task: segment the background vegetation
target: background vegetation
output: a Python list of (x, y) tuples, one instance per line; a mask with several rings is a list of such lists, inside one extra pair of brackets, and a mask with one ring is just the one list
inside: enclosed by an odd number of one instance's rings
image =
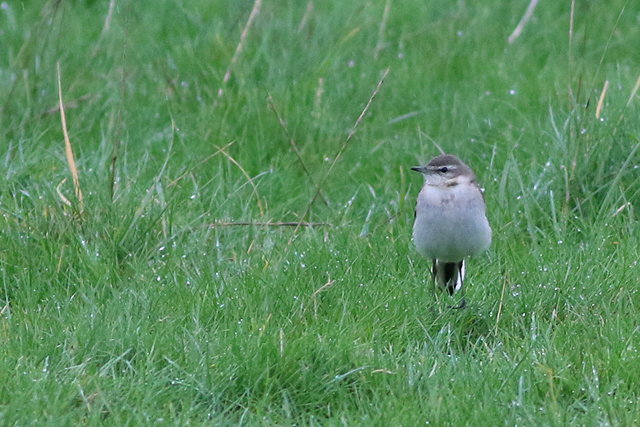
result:
[[(640, 425), (638, 251), (637, 238), (639, 117), (640, 5), (629, 1), (541, 1), (517, 38), (507, 41), (527, 9), (527, 1), (263, 1), (203, 1), (38, 0), (2, 2), (0, 9), (0, 273), (0, 425), (408, 425)], [(449, 310), (447, 297), (432, 298), (427, 261), (420, 259), (410, 243), (414, 201), (422, 181), (408, 169), (439, 153), (432, 140), (473, 167), (484, 187), (495, 240), (487, 254), (469, 261), (467, 310)], [(58, 78), (82, 196), (75, 189), (60, 116)]]

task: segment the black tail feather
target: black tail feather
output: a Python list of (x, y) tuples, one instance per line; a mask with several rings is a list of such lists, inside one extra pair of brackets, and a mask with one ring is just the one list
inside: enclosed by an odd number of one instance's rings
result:
[(463, 283), (465, 270), (464, 265), (464, 260), (457, 262), (444, 262), (434, 259), (432, 267), (432, 274), (437, 287), (444, 289), (452, 296), (457, 291), (463, 290)]

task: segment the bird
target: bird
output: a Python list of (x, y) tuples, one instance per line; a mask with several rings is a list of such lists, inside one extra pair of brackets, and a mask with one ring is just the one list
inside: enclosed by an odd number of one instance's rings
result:
[(487, 216), (486, 204), (483, 193), (477, 182), (474, 172), (456, 156), (448, 154), (442, 154), (430, 160), (425, 166), (414, 167), (410, 168), (424, 175), (424, 184), (417, 198), (413, 231), (413, 241), (418, 253), (424, 257), (432, 260), (432, 276), (436, 287), (445, 290), (450, 295), (460, 291), (462, 296), (460, 306), (454, 308), (464, 308), (466, 304), (464, 289), (465, 261), (467, 257), (477, 255), (489, 248), (492, 238), (492, 232)]

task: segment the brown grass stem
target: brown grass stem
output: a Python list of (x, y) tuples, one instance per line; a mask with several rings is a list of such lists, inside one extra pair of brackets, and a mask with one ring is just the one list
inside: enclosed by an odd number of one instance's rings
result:
[(223, 78), (223, 83), (225, 84), (229, 81), (232, 72), (232, 68), (237, 61), (241, 53), (246, 39), (248, 35), (250, 29), (255, 19), (259, 14), (262, 2), (262, 0), (255, 0), (254, 5), (248, 20), (244, 28), (234, 54)]
[(168, 187), (172, 186), (176, 184), (185, 177), (189, 175), (194, 170), (201, 165), (207, 162), (214, 157), (221, 153), (236, 142), (231, 140), (231, 142), (222, 147), (217, 149), (217, 151), (207, 157), (194, 166), (188, 169), (188, 170), (168, 184)]
[(254, 194), (256, 198), (259, 209), (262, 216), (264, 216), (265, 212), (262, 203), (261, 198), (258, 192), (257, 187), (250, 176), (242, 166), (230, 155), (223, 149), (216, 147), (224, 155), (234, 164), (238, 167), (246, 178), (248, 183), (252, 186)]
[(531, 0), (523, 16), (511, 35), (510, 35), (508, 39), (508, 43), (511, 44), (520, 36), (525, 26), (529, 21), (533, 15), (536, 7), (539, 0)]
[(597, 106), (595, 115), (596, 119), (600, 119), (601, 114), (604, 103), (604, 101), (609, 85), (609, 80), (605, 81), (605, 82), (599, 98)]
[(61, 118), (61, 122), (65, 145), (66, 156), (73, 180), (74, 188), (76, 197), (79, 203), (79, 212), (82, 213), (84, 208), (83, 203), (83, 195), (80, 186), (79, 176), (75, 161), (72, 147), (68, 132), (62, 94), (60, 64), (58, 61), (57, 66), (58, 87), (59, 93), (59, 106)]
[(107, 14), (103, 28), (92, 54), (92, 57), (95, 57), (100, 49), (101, 44), (103, 39), (108, 32), (110, 28), (111, 22), (113, 17), (113, 13), (115, 9), (116, 1), (114, 0), (110, 0), (109, 8)]

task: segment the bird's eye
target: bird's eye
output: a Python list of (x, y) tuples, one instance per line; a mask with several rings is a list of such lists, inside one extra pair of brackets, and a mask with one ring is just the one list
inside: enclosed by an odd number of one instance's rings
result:
[(445, 166), (443, 167), (442, 167), (438, 170), (442, 173), (444, 173), (448, 172), (449, 169)]

